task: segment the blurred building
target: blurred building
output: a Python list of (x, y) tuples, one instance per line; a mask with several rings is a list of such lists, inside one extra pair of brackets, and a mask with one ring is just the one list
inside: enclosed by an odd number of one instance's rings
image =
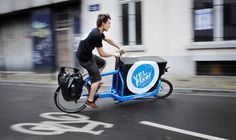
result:
[(1, 70), (16, 71), (51, 71), (60, 66), (68, 65), (69, 66), (74, 65), (74, 59), (73, 54), (74, 48), (73, 44), (75, 39), (79, 36), (80, 32), (80, 19), (81, 13), (80, 9), (81, 5), (81, 1), (77, 0), (8, 0), (0, 0), (0, 66)]
[[(109, 13), (112, 19), (112, 24), (110, 30), (104, 34), (111, 37), (117, 42), (124, 46), (128, 56), (158, 55), (167, 60), (168, 64), (171, 68), (170, 74), (207, 75), (236, 75), (236, 1), (232, 0), (133, 0), (0, 0), (0, 70), (19, 70), (23, 71), (52, 70), (61, 66), (67, 65), (72, 66), (77, 65), (74, 55), (81, 37), (84, 34), (96, 26), (96, 18), (99, 13)], [(114, 58), (108, 58), (108, 66), (107, 71), (114, 69)], [(109, 51), (115, 51), (105, 43), (104, 47)]]

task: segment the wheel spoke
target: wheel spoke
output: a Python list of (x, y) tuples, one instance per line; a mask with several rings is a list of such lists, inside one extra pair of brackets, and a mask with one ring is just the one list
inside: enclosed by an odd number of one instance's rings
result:
[(156, 98), (161, 99), (168, 97), (173, 91), (173, 85), (169, 81), (165, 79), (161, 79), (161, 86), (159, 91), (156, 97)]
[(55, 95), (54, 96), (54, 101), (56, 105), (60, 110), (64, 112), (71, 113), (79, 112), (85, 108), (86, 108), (85, 103), (87, 99), (87, 96), (82, 96), (84, 95), (88, 95), (89, 91), (89, 87), (87, 87), (83, 86), (83, 92), (82, 90), (81, 98), (76, 101), (72, 100), (73, 101), (66, 101), (63, 96), (62, 93), (61, 89), (56, 91)]

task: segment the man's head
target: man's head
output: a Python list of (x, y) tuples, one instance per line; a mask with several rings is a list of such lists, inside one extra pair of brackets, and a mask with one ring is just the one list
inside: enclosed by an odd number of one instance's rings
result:
[(110, 18), (109, 14), (99, 14), (97, 18), (97, 27), (99, 28), (103, 28), (104, 31), (108, 31), (109, 27), (110, 29), (110, 24), (111, 16)]

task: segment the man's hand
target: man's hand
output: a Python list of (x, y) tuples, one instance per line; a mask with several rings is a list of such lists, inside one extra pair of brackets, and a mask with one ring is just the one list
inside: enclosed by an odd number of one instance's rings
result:
[(114, 54), (115, 58), (119, 58), (120, 57), (120, 53), (119, 52)]
[(122, 54), (126, 53), (125, 52), (125, 50), (121, 47), (119, 47), (119, 52)]

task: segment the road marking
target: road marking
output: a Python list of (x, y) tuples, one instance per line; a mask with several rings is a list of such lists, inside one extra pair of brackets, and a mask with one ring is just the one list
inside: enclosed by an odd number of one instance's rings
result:
[(164, 129), (171, 131), (172, 131), (185, 134), (188, 135), (189, 135), (202, 138), (212, 140), (229, 140), (227, 139), (226, 139), (218, 137), (208, 135), (200, 133), (195, 132), (182, 129), (177, 128), (164, 125), (151, 122), (147, 121), (141, 121), (140, 123), (142, 124), (151, 126), (159, 128)]
[[(35, 135), (57, 135), (62, 134), (68, 132), (75, 132), (86, 133), (95, 135), (99, 135), (105, 131), (101, 128), (111, 128), (115, 125), (108, 123), (95, 121), (91, 120), (88, 116), (77, 114), (71, 114), (60, 112), (48, 112), (50, 113), (44, 113), (39, 115), (42, 117), (48, 119), (50, 119), (50, 121), (45, 121), (38, 123), (22, 123), (11, 125), (10, 128), (15, 131), (28, 134)], [(80, 124), (78, 128), (78, 126), (72, 126), (69, 124)], [(100, 129), (96, 128), (99, 127)]]

